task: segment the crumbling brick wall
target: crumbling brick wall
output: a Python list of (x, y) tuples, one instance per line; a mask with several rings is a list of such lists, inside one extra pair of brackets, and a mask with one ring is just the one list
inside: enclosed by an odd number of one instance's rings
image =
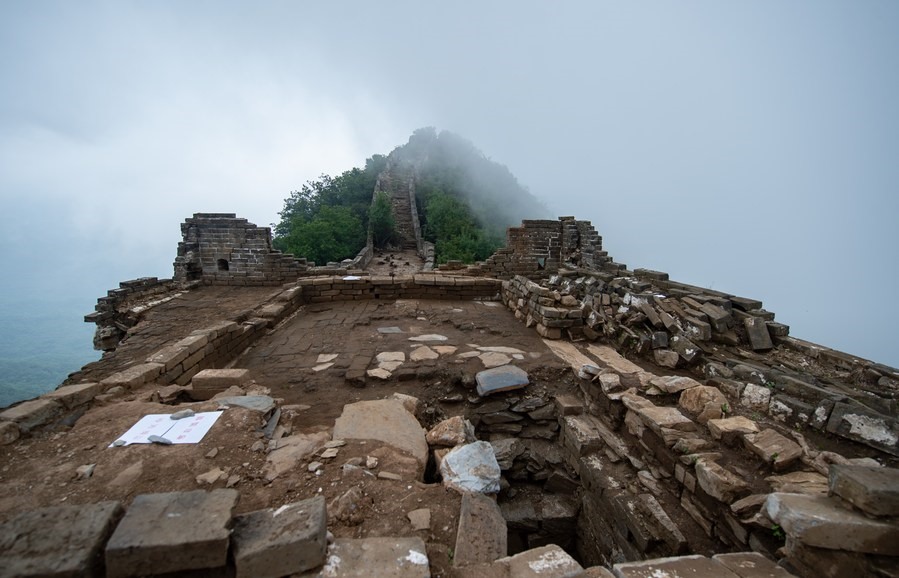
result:
[(181, 282), (201, 281), (207, 284), (230, 285), (267, 285), (276, 286), (295, 279), (307, 268), (306, 260), (272, 250), (270, 228), (257, 226), (231, 213), (196, 213), (181, 225), (183, 239), (178, 245), (178, 253), (174, 264), (176, 281)]

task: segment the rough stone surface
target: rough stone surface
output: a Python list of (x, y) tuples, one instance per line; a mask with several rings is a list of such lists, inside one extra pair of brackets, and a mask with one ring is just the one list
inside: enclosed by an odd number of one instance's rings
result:
[(21, 432), (20, 427), (14, 422), (4, 421), (0, 423), (0, 445), (5, 445), (10, 444), (16, 441), (20, 438)]
[(862, 514), (842, 508), (837, 498), (797, 494), (774, 493), (769, 496), (765, 503), (764, 509), (770, 519), (781, 526), (786, 534), (791, 538), (807, 545), (822, 548), (894, 556), (899, 556), (899, 525), (866, 517)]
[(463, 492), (499, 493), (501, 471), (489, 442), (479, 441), (466, 445), (457, 447), (446, 454), (440, 465), (440, 471), (445, 485)]
[(108, 577), (113, 578), (222, 567), (226, 565), (233, 512), (240, 494), (234, 489), (218, 489), (210, 492), (198, 491), (140, 495), (135, 498), (107, 544), (105, 556)]
[(326, 510), (324, 497), (318, 496), (313, 498), (278, 507), (252, 512), (235, 518), (232, 536), (233, 544), (233, 556), (237, 577), (275, 578), (307, 570), (324, 564), (327, 544), (326, 537)]
[(508, 565), (511, 577), (520, 578), (540, 577), (545, 578), (574, 578), (581, 575), (583, 569), (578, 562), (557, 545), (551, 544), (546, 546), (525, 551), (518, 554), (508, 559)]
[(683, 577), (698, 578), (737, 578), (739, 577), (717, 561), (698, 555), (670, 558), (663, 558), (643, 561), (615, 564), (613, 568), (614, 575), (618, 578), (679, 578)]
[(684, 390), (679, 397), (678, 406), (696, 415), (696, 419), (701, 423), (705, 423), (712, 419), (717, 419), (721, 418), (729, 407), (727, 398), (716, 387), (708, 386), (699, 386)]
[(743, 390), (741, 398), (741, 404), (748, 408), (756, 411), (767, 412), (771, 400), (772, 392), (769, 388), (753, 384), (747, 384)]
[(426, 440), (430, 445), (444, 447), (453, 447), (476, 441), (474, 428), (468, 420), (461, 416), (455, 416), (436, 424), (426, 435)]
[(329, 438), (327, 432), (319, 432), (308, 434), (296, 434), (282, 438), (277, 441), (277, 447), (267, 455), (264, 471), (265, 480), (271, 481), (283, 474), (297, 467), (300, 462), (323, 447)]
[(369, 578), (375, 576), (382, 578), (426, 578), (430, 576), (428, 559), (425, 544), (421, 538), (379, 538), (337, 539), (328, 549), (327, 561), (320, 575), (325, 577), (356, 578)]
[(829, 485), (831, 493), (837, 495), (867, 513), (877, 516), (899, 516), (899, 469), (891, 468), (882, 468), (846, 465), (831, 465), (829, 472)]
[(741, 578), (789, 578), (794, 575), (757, 552), (738, 552), (737, 553), (717, 554), (711, 558)]
[(36, 399), (23, 402), (0, 413), (0, 421), (11, 421), (16, 423), (21, 430), (28, 431), (34, 428), (47, 423), (61, 414), (64, 409), (63, 405), (57, 401), (52, 399)]
[(119, 503), (108, 501), (89, 505), (53, 506), (22, 513), (0, 524), (0, 575), (23, 577), (103, 577), (102, 553), (104, 545), (123, 512)]
[(68, 410), (89, 403), (94, 397), (102, 392), (100, 384), (92, 382), (90, 383), (84, 383), (62, 386), (53, 391), (41, 396), (46, 399), (53, 399), (62, 403)]
[(752, 349), (756, 351), (764, 351), (772, 349), (773, 345), (765, 320), (759, 317), (748, 317), (744, 319), (744, 324)]
[(384, 442), (409, 453), (418, 461), (423, 472), (428, 460), (428, 446), (423, 428), (412, 414), (408, 412), (400, 401), (393, 399), (365, 401), (345, 405), (341, 415), (335, 422), (333, 433), (334, 439), (370, 439)]
[(697, 461), (695, 470), (698, 483), (702, 489), (712, 497), (724, 503), (729, 504), (749, 491), (749, 487), (746, 482), (725, 468), (712, 461), (701, 459)]
[(700, 386), (699, 382), (691, 378), (684, 376), (662, 376), (660, 377), (654, 377), (650, 380), (650, 384), (656, 387), (666, 393), (677, 393)]
[(802, 456), (802, 448), (796, 443), (771, 429), (767, 429), (755, 434), (748, 434), (744, 436), (744, 444), (747, 449), (757, 455), (766, 463), (771, 463), (776, 472), (787, 469)]
[(495, 500), (482, 494), (465, 493), (462, 498), (459, 522), (453, 560), (454, 566), (467, 566), (475, 564), (492, 562), (507, 555), (507, 533), (506, 522)]
[(896, 419), (860, 407), (842, 403), (835, 403), (826, 427), (827, 431), (871, 446), (888, 452), (894, 455), (899, 455), (899, 424)]
[(505, 365), (486, 370), (476, 373), (477, 391), (480, 396), (486, 396), (495, 393), (517, 389), (525, 387), (529, 382), (528, 373), (514, 365)]
[(756, 433), (759, 431), (757, 424), (753, 421), (743, 416), (735, 416), (730, 418), (718, 419), (713, 419), (707, 422), (708, 429), (713, 438), (729, 444), (738, 440), (742, 435)]

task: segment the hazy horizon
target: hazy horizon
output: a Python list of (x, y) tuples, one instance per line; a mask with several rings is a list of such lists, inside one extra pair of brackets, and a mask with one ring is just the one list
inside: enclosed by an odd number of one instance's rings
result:
[[(16, 305), (20, 325), (55, 303), (67, 303), (72, 315), (52, 309), (72, 335), (97, 298), (121, 281), (143, 276), (170, 277), (182, 220), (196, 212), (233, 212), (263, 227), (275, 221), (286, 196), (310, 179), (360, 166), (374, 153), (386, 154), (421, 126), (455, 131), (509, 170), (554, 212), (592, 221), (616, 262), (668, 272), (675, 280), (759, 299), (798, 337), (897, 367), (899, 356), (890, 330), (899, 324), (899, 312), (879, 295), (898, 285), (899, 152), (899, 4), (887, 1), (856, 3), (808, 0), (735, 5), (712, 2), (622, 4), (601, 2), (423, 5), (413, 2), (317, 4), (298, 3), (41, 1), (0, 5), (0, 195), (6, 219), (0, 233), (7, 261), (0, 283), (1, 304)], [(0, 359), (22, 356), (5, 340)], [(24, 330), (4, 322), (10, 334)]]

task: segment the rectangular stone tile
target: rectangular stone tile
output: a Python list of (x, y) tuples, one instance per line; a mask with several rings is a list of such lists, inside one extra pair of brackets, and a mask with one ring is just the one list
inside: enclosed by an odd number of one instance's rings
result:
[(507, 533), (506, 522), (502, 512), (494, 499), (481, 494), (466, 492), (462, 498), (453, 565), (458, 567), (492, 562), (507, 555)]
[(107, 577), (114, 578), (223, 567), (227, 562), (232, 514), (240, 495), (234, 489), (218, 489), (211, 492), (197, 491), (140, 495), (136, 497), (106, 547)]
[(233, 556), (237, 577), (266, 578), (275, 578), (308, 570), (324, 564), (327, 544), (326, 537), (326, 509), (324, 497), (318, 496), (314, 498), (274, 508), (265, 509), (238, 516), (235, 520), (232, 536), (233, 544)]
[(845, 465), (831, 465), (829, 472), (829, 487), (831, 493), (839, 496), (865, 512), (877, 516), (899, 516), (899, 469)]
[(104, 577), (102, 552), (106, 542), (123, 512), (119, 502), (106, 501), (95, 504), (81, 505), (54, 506), (22, 513), (0, 524), (0, 576), (61, 578)]
[(716, 561), (741, 578), (789, 578), (795, 576), (789, 572), (764, 556), (756, 552), (740, 552), (736, 553), (718, 554), (711, 558)]
[(692, 578), (739, 578), (739, 576), (730, 571), (723, 565), (711, 559), (698, 555), (667, 558), (615, 564), (612, 571), (617, 578), (662, 578), (688, 576)]

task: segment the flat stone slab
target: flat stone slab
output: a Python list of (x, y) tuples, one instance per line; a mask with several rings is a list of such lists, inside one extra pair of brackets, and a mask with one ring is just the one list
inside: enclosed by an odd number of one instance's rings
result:
[(82, 505), (52, 506), (22, 513), (0, 524), (0, 575), (23, 577), (72, 577), (91, 576), (102, 577), (102, 554), (104, 545), (124, 512), (119, 502), (107, 501), (94, 504)]
[(381, 327), (377, 328), (378, 333), (385, 334), (401, 334), (405, 332), (401, 328), (394, 326), (388, 326), (386, 327)]
[(216, 394), (226, 390), (232, 386), (240, 386), (249, 379), (249, 371), (246, 369), (206, 369), (197, 373), (191, 380), (191, 385), (192, 389), (190, 393), (191, 398), (197, 400), (207, 400), (212, 398)]
[(701, 459), (696, 462), (695, 471), (697, 481), (701, 488), (710, 496), (726, 504), (730, 504), (737, 499), (749, 493), (749, 486), (744, 480), (729, 470), (712, 461)]
[(252, 396), (235, 396), (219, 398), (215, 400), (220, 406), (235, 406), (259, 412), (263, 414), (267, 414), (275, 409), (276, 405), (273, 398), (263, 395), (254, 395)]
[(727, 418), (709, 420), (706, 424), (713, 439), (720, 440), (726, 443), (731, 443), (736, 441), (741, 435), (757, 433), (760, 430), (755, 422), (743, 416), (734, 416)]
[(410, 361), (418, 361), (438, 359), (440, 355), (429, 346), (422, 346), (414, 349), (410, 354)]
[(551, 544), (546, 546), (525, 551), (518, 554), (508, 559), (508, 564), (510, 575), (516, 578), (574, 578), (582, 575), (583, 569), (578, 562), (557, 545)]
[(651, 560), (621, 563), (613, 565), (613, 573), (618, 578), (678, 578), (682, 577), (699, 578), (741, 578), (725, 566), (714, 560), (698, 555), (680, 557), (662, 558)]
[(795, 576), (758, 552), (738, 552), (737, 553), (717, 554), (711, 558), (741, 578), (790, 578)]
[(756, 434), (746, 434), (743, 439), (746, 448), (767, 463), (771, 463), (775, 471), (782, 471), (788, 468), (802, 457), (802, 448), (795, 442), (778, 433), (772, 429), (766, 429)]
[(897, 419), (890, 416), (886, 416), (865, 408), (854, 405), (838, 402), (834, 406), (826, 426), (828, 432), (866, 444), (870, 446), (890, 453), (895, 456), (899, 456), (899, 426), (897, 426)]
[(478, 394), (483, 397), (494, 393), (513, 390), (523, 388), (529, 384), (528, 374), (522, 369), (513, 365), (503, 365), (503, 366), (485, 370), (476, 374), (477, 389)]
[(426, 546), (422, 539), (416, 538), (392, 538), (336, 539), (328, 549), (327, 562), (320, 574), (322, 576), (348, 578), (370, 578), (374, 576), (381, 578), (429, 578), (429, 560), (426, 553)]
[(454, 552), (453, 565), (459, 567), (482, 563), (490, 563), (507, 555), (507, 531), (506, 522), (500, 509), (495, 500), (485, 495), (465, 492), (462, 498), (456, 542)]
[(63, 405), (57, 401), (52, 399), (35, 399), (33, 400), (25, 401), (13, 407), (0, 412), (0, 421), (11, 421), (16, 423), (22, 431), (26, 431), (47, 423), (61, 414), (64, 410)]
[(428, 445), (425, 438), (425, 432), (417, 420), (404, 406), (402, 402), (394, 399), (363, 401), (344, 406), (342, 414), (335, 422), (333, 433), (334, 439), (368, 439), (381, 441), (411, 454), (419, 463), (423, 472), (428, 460)]
[(196, 491), (139, 495), (135, 498), (107, 544), (105, 553), (107, 577), (114, 578), (223, 567), (227, 562), (232, 515), (239, 498), (238, 491), (231, 489), (218, 489), (210, 492), (200, 490)]
[(281, 506), (257, 511), (236, 517), (232, 534), (233, 546), (233, 556), (237, 578), (276, 578), (315, 568), (325, 563), (327, 543), (326, 536), (326, 505), (322, 495), (310, 499)]
[(68, 410), (88, 403), (97, 395), (101, 393), (102, 389), (99, 383), (81, 383), (60, 387), (53, 391), (43, 395), (42, 398), (47, 399), (53, 399), (62, 403)]
[(862, 514), (842, 507), (837, 498), (800, 494), (773, 493), (769, 495), (763, 508), (770, 519), (781, 526), (792, 539), (807, 545), (821, 548), (893, 556), (899, 555), (899, 524), (869, 518)]
[(899, 469), (844, 465), (831, 465), (829, 472), (829, 486), (831, 493), (839, 496), (865, 512), (877, 516), (899, 516)]
[(408, 338), (409, 341), (418, 342), (439, 342), (446, 341), (449, 339), (447, 337), (442, 335), (436, 334), (426, 334), (424, 335), (416, 336)]

